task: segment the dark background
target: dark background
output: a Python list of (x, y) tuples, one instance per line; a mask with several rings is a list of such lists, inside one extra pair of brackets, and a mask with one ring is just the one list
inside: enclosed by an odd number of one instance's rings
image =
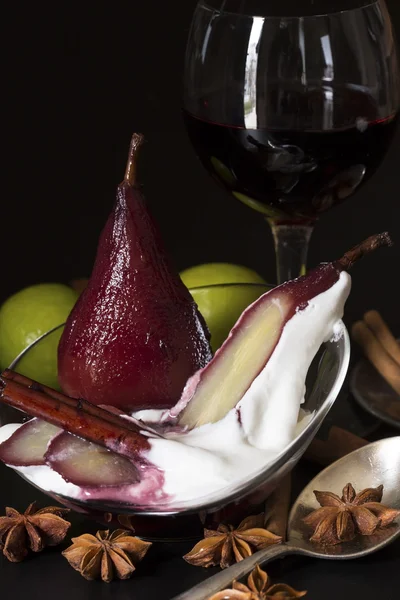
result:
[[(64, 281), (90, 274), (100, 232), (113, 205), (116, 185), (122, 179), (131, 132), (142, 131), (148, 139), (141, 162), (141, 176), (148, 202), (159, 223), (167, 246), (178, 269), (202, 262), (225, 261), (246, 264), (273, 282), (275, 271), (272, 237), (264, 220), (216, 186), (199, 163), (185, 133), (180, 110), (183, 57), (190, 20), (196, 0), (175, 3), (158, 0), (132, 1), (128, 5), (120, 3), (58, 3), (50, 10), (41, 3), (9, 3), (6, 25), (5, 62), (2, 75), (3, 125), (2, 200), (0, 246), (2, 265), (0, 301), (28, 284), (49, 281)], [(323, 216), (312, 239), (309, 265), (339, 257), (343, 251), (372, 233), (388, 229), (396, 243), (393, 249), (382, 251), (362, 262), (354, 271), (354, 288), (345, 313), (347, 325), (369, 308), (379, 308), (395, 331), (400, 332), (398, 289), (400, 254), (400, 206), (398, 186), (400, 131), (381, 169), (359, 194)], [(57, 596), (60, 600), (98, 598), (115, 600), (169, 598), (206, 576), (205, 572), (187, 565), (179, 558), (191, 546), (179, 547), (156, 548), (136, 580), (111, 585), (86, 583), (54, 552), (17, 567), (0, 560), (0, 593), (18, 599), (28, 596), (33, 600)], [(300, 589), (309, 589), (311, 598), (395, 598), (394, 575), (399, 566), (399, 544), (392, 549), (353, 564), (321, 563), (305, 559), (288, 559), (268, 569), (276, 579), (283, 579)], [(22, 509), (35, 497), (45, 506), (45, 498), (3, 466), (0, 477), (0, 505), (13, 504)], [(400, 37), (400, 6), (398, 0), (388, 0), (397, 32)], [(315, 469), (305, 465), (299, 467), (299, 486), (315, 474)], [(84, 533), (89, 526), (74, 519), (74, 534)]]
[[(116, 185), (122, 180), (131, 133), (142, 131), (148, 140), (141, 161), (141, 177), (150, 206), (160, 225), (166, 244), (179, 269), (201, 262), (224, 261), (242, 263), (256, 269), (270, 281), (274, 281), (275, 267), (271, 234), (262, 217), (234, 199), (216, 185), (200, 164), (187, 138), (181, 115), (181, 81), (185, 44), (195, 0), (178, 3), (147, 0), (143, 2), (82, 3), (78, 10), (74, 4), (60, 3), (52, 12), (44, 9), (40, 2), (8, 5), (14, 14), (7, 21), (5, 71), (3, 75), (3, 179), (0, 248), (2, 263), (1, 299), (28, 284), (44, 281), (65, 281), (90, 274), (98, 237), (114, 201)], [(388, 229), (397, 243), (394, 249), (380, 252), (358, 266), (354, 273), (354, 290), (348, 305), (347, 319), (354, 319), (369, 307), (381, 309), (394, 326), (400, 326), (395, 292), (400, 254), (400, 206), (398, 186), (400, 131), (381, 169), (357, 195), (321, 218), (312, 240), (309, 265), (340, 256), (348, 247), (375, 232)], [(398, 0), (388, 0), (394, 22), (400, 37), (400, 8)]]

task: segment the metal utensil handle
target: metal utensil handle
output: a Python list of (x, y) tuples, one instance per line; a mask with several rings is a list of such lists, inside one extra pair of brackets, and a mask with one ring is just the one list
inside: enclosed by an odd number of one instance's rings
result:
[(285, 544), (275, 545), (259, 551), (242, 561), (220, 572), (176, 597), (172, 600), (208, 600), (214, 594), (228, 587), (234, 581), (242, 578), (255, 568), (255, 565), (270, 562), (277, 558), (290, 554), (297, 553), (298, 549)]

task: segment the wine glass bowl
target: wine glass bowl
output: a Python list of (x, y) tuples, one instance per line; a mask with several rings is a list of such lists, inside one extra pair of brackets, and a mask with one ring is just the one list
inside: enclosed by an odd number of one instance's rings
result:
[(278, 257), (278, 283), (295, 277), (305, 268), (307, 246), (313, 226), (320, 214), (340, 203), (357, 191), (373, 174), (383, 160), (395, 132), (400, 94), (397, 57), (389, 14), (383, 1), (315, 2), (308, 0), (274, 2), (251, 0), (200, 0), (195, 11), (187, 46), (184, 82), (184, 119), (189, 137), (202, 163), (213, 177), (238, 200), (263, 214), (272, 226)]
[[(339, 394), (348, 370), (350, 351), (350, 343), (346, 329), (340, 339), (323, 344), (308, 373), (306, 401), (303, 408), (313, 414), (312, 418), (306, 420), (299, 429), (293, 442), (271, 462), (258, 472), (249, 474), (248, 479), (239, 481), (212, 495), (204, 491), (204, 495), (193, 502), (177, 502), (159, 507), (145, 505), (119, 503), (115, 501), (91, 500), (84, 501), (63, 494), (53, 488), (51, 483), (44, 487), (29, 471), (24, 468), (18, 471), (20, 476), (55, 500), (67, 507), (105, 524), (116, 523), (121, 525), (128, 516), (138, 535), (151, 539), (174, 539), (200, 536), (203, 526), (215, 527), (222, 521), (235, 522), (250, 514), (255, 514), (263, 510), (267, 499), (285, 475), (293, 469), (311, 442)], [(31, 352), (37, 352), (41, 345), (51, 343), (51, 337), (59, 339), (63, 324), (37, 340), (22, 353), (10, 366), (13, 370), (25, 375)], [(28, 419), (27, 415), (0, 403), (0, 426), (10, 423), (21, 423)], [(244, 284), (229, 284), (232, 289), (237, 285), (243, 288)], [(29, 370), (29, 376), (34, 378), (33, 373)], [(47, 382), (38, 380), (43, 384)]]

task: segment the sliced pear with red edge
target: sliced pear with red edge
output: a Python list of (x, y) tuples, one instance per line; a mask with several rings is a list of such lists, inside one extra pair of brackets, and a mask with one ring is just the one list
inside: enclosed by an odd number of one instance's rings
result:
[(11, 466), (36, 466), (46, 464), (44, 457), (49, 443), (55, 435), (59, 434), (62, 430), (55, 426), (40, 419), (34, 418), (24, 424), (20, 427), (6, 440), (0, 444), (0, 460)]
[(187, 399), (188, 403), (179, 418), (179, 423), (189, 428), (196, 427), (221, 420), (236, 405), (246, 392), (257, 375), (261, 372), (277, 344), (284, 324), (291, 314), (293, 305), (290, 296), (276, 294), (271, 297), (268, 293), (247, 309), (231, 332), (227, 340), (217, 352), (213, 360), (199, 373), (189, 380), (182, 397), (183, 403)]
[(67, 432), (62, 432), (53, 439), (46, 452), (46, 462), (51, 468), (62, 476), (66, 481), (82, 487), (116, 487), (139, 482), (138, 468), (128, 459), (105, 448), (82, 439)]
[[(306, 275), (285, 283), (265, 294), (248, 308), (244, 312), (232, 330), (228, 338), (209, 363), (189, 380), (179, 403), (170, 411), (170, 415), (178, 420), (179, 424), (189, 429), (216, 422), (225, 417), (238, 403), (266, 365), (281, 337), (284, 327), (297, 312), (306, 308), (311, 300), (331, 288), (339, 279), (341, 272), (349, 270), (357, 260), (381, 246), (392, 244), (387, 232), (369, 238), (345, 254), (340, 260), (330, 263), (322, 263)], [(301, 353), (300, 339), (298, 345)]]

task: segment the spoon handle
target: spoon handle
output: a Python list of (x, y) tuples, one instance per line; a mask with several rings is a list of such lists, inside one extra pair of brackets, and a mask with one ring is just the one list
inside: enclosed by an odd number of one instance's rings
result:
[(271, 561), (289, 554), (297, 553), (298, 549), (285, 544), (275, 545), (259, 551), (242, 561), (222, 571), (211, 577), (187, 591), (175, 597), (173, 600), (208, 600), (214, 594), (230, 585), (232, 581), (240, 579), (254, 569), (257, 564), (260, 565)]

